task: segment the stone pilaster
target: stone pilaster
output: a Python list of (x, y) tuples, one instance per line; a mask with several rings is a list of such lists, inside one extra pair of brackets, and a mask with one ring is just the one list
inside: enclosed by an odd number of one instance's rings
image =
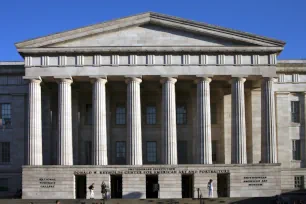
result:
[(177, 80), (177, 79), (170, 77), (166, 77), (161, 79), (161, 83), (163, 84), (162, 89), (162, 156), (163, 162), (164, 164), (175, 165), (177, 164), (177, 140), (176, 117), (176, 105), (175, 88), (175, 84)]
[(274, 86), (274, 80), (276, 79), (270, 78), (264, 78), (262, 81), (261, 92), (262, 98), (261, 96), (262, 104), (262, 121), (262, 150), (261, 159), (263, 163), (277, 163), (277, 149), (276, 130), (275, 107), (275, 98), (273, 84)]
[(126, 77), (127, 89), (127, 148), (128, 146), (127, 153), (127, 157), (128, 165), (142, 165), (142, 141), (141, 118), (141, 110), (140, 87), (140, 83), (143, 81), (139, 78), (133, 77), (128, 77), (127, 79)]
[(71, 87), (72, 79), (66, 78), (62, 78), (57, 80), (58, 84), (58, 140), (58, 147), (57, 164), (60, 165), (73, 165), (73, 151), (72, 128), (72, 114)]
[(203, 164), (212, 164), (212, 158), (211, 135), (211, 121), (210, 98), (210, 86), (211, 78), (204, 77), (196, 80), (197, 86), (197, 141), (198, 163)]
[(93, 84), (93, 100), (92, 98), (93, 106), (93, 130), (92, 136), (93, 136), (92, 140), (93, 156), (93, 165), (107, 165), (108, 163), (107, 148), (107, 137), (106, 114), (106, 93), (105, 84), (107, 83), (107, 79), (103, 78), (96, 78), (92, 80)]
[(244, 87), (244, 83), (247, 79), (238, 77), (232, 79), (232, 88), (231, 86), (232, 92), (232, 159), (232, 163), (237, 164), (246, 164), (247, 162), (246, 145), (246, 135), (245, 112), (245, 104)]
[(35, 79), (30, 79), (29, 85), (28, 106), (28, 149), (27, 164), (30, 165), (42, 165), (43, 163), (42, 144), (42, 126), (41, 103), (41, 85), (40, 87), (41, 79), (39, 78)]

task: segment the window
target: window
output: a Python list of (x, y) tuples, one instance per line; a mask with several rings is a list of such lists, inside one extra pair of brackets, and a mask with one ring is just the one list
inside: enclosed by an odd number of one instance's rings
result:
[(86, 104), (86, 114), (85, 118), (87, 126), (88, 125), (92, 125), (92, 104)]
[(189, 163), (187, 161), (187, 141), (178, 141), (177, 151), (178, 153), (178, 163), (181, 164), (185, 164)]
[(1, 164), (5, 164), (10, 163), (10, 143), (8, 142), (1, 142), (0, 145), (1, 150), (0, 153), (1, 153), (0, 157), (1, 161), (0, 162)]
[(176, 118), (177, 124), (181, 125), (182, 124), (187, 124), (187, 110), (186, 105), (177, 105), (176, 110)]
[(217, 142), (218, 141), (214, 140), (212, 142), (212, 162), (215, 163), (217, 162)]
[(152, 163), (156, 163), (157, 161), (157, 149), (156, 142), (152, 141), (148, 142), (147, 143), (147, 162)]
[(0, 192), (7, 192), (8, 190), (8, 178), (0, 178)]
[(126, 142), (124, 141), (117, 141), (116, 144), (116, 163), (119, 164), (126, 164)]
[(147, 106), (146, 109), (146, 124), (151, 125), (155, 125), (156, 123), (156, 107), (151, 105), (149, 106)]
[(300, 140), (292, 140), (292, 150), (293, 160), (301, 160), (301, 153), (300, 144)]
[(303, 189), (304, 187), (304, 176), (294, 176), (294, 188)]
[(125, 125), (126, 123), (126, 110), (125, 106), (121, 105), (119, 106), (117, 106), (116, 109), (116, 124), (119, 125)]
[(301, 122), (300, 121), (300, 102), (298, 101), (291, 101), (291, 121), (297, 123)]
[(217, 104), (215, 103), (211, 103), (211, 124), (217, 124)]
[(85, 141), (85, 164), (88, 165), (92, 164), (92, 142), (90, 141)]
[(11, 127), (11, 104), (5, 103), (1, 104), (0, 105), (0, 127)]

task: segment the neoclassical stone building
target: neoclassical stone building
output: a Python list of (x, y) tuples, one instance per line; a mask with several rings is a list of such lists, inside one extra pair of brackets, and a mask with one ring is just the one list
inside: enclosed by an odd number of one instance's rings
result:
[(89, 198), (88, 186), (95, 182), (96, 188), (96, 197), (101, 198), (100, 185), (105, 181), (111, 198), (177, 198), (196, 197), (200, 194), (207, 197), (207, 183), (209, 179), (214, 179), (214, 197), (239, 197), (270, 196), (303, 188), (306, 174), (305, 120), (306, 110), (306, 61), (300, 60), (277, 61), (278, 54), (284, 49), (285, 42), (247, 33), (161, 14), (149, 12), (17, 43), (16, 47), (25, 62), (0, 62), (0, 114), (1, 120), (0, 143), (1, 153), (0, 196), (12, 196), (17, 190), (22, 188), (24, 198)]

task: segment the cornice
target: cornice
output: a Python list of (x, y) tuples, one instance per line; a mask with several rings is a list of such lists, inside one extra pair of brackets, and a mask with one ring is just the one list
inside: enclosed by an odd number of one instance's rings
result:
[(156, 24), (168, 27), (174, 28), (205, 35), (209, 35), (226, 39), (234, 41), (238, 41), (248, 43), (259, 46), (270, 46), (283, 47), (285, 44), (285, 42), (248, 33), (225, 28), (204, 23), (197, 22), (185, 19), (180, 18), (152, 12), (145, 13), (109, 21), (72, 30), (29, 40), (21, 42), (15, 44), (19, 52), (22, 50), (19, 49), (33, 47), (31, 48), (45, 47), (54, 44), (83, 37), (105, 32), (109, 32), (114, 31), (128, 27), (141, 25), (149, 23)]
[(18, 51), (22, 53), (30, 54), (51, 53), (107, 53), (114, 52), (118, 53), (124, 52), (124, 53), (147, 52), (154, 52), (152, 53), (161, 52), (206, 52), (223, 53), (244, 52), (251, 53), (249, 52), (258, 53), (273, 53), (282, 51), (284, 49), (281, 47), (246, 47), (243, 46), (239, 47), (227, 47), (211, 46), (213, 47), (205, 46), (141, 46), (115, 47), (109, 46), (111, 47), (78, 47), (62, 48), (64, 47), (56, 48), (26, 48), (20, 48)]

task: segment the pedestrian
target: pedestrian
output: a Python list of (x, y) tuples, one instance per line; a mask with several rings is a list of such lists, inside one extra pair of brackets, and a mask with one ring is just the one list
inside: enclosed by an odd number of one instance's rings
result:
[(93, 183), (89, 186), (90, 194), (90, 199), (94, 199), (94, 183)]
[(208, 190), (208, 197), (213, 197), (213, 181), (214, 180), (210, 179), (207, 186)]
[(101, 185), (101, 189), (102, 199), (107, 199), (107, 195), (106, 184), (105, 185), (104, 180)]
[(56, 204), (60, 204), (60, 201), (58, 200), (56, 200)]

